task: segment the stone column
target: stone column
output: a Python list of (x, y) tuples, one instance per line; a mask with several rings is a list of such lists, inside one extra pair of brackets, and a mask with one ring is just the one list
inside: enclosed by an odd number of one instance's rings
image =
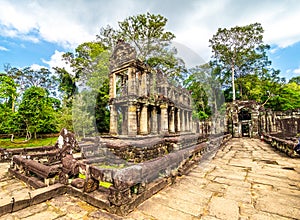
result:
[(181, 130), (181, 123), (180, 116), (181, 112), (180, 114), (180, 109), (177, 109), (177, 113), (176, 118), (177, 116), (177, 132), (179, 133)]
[(251, 113), (253, 114), (251, 115), (252, 119), (251, 122), (252, 120), (252, 128), (251, 133), (249, 130), (250, 136), (251, 137), (258, 137), (258, 133), (259, 131), (258, 127), (259, 119), (258, 121), (259, 113), (260, 112), (255, 112), (257, 111)]
[(232, 113), (233, 127), (233, 137), (240, 137), (239, 126), (238, 114), (237, 109), (233, 109)]
[(110, 135), (116, 135), (118, 134), (117, 127), (117, 113), (116, 106), (114, 105), (110, 105)]
[(135, 135), (136, 137), (137, 131), (137, 112), (136, 105), (133, 103), (129, 103), (128, 106), (128, 136), (134, 137)]
[(185, 124), (185, 110), (182, 110), (181, 113), (181, 117), (182, 115), (181, 120), (181, 131), (185, 132), (186, 131)]
[(122, 129), (121, 134), (124, 135), (128, 135), (128, 112), (127, 107), (123, 107), (121, 108), (122, 112)]
[(110, 78), (109, 88), (110, 92), (109, 93), (110, 99), (115, 98), (116, 98), (116, 77), (115, 73), (111, 73), (109, 78)]
[(186, 111), (186, 131), (190, 131), (190, 119), (189, 121), (190, 117), (189, 119), (189, 113), (190, 112)]
[(129, 69), (128, 67), (128, 95), (135, 95), (136, 93), (136, 82), (135, 69), (130, 67)]
[(157, 134), (158, 130), (157, 132), (158, 128), (157, 113), (157, 109), (155, 105), (152, 110), (151, 126), (151, 133), (153, 134)]
[[(276, 115), (273, 111), (272, 114), (272, 119), (273, 123), (272, 126), (273, 124), (272, 130), (273, 132), (277, 132), (276, 121)], [(291, 132), (294, 130), (292, 129), (294, 128), (290, 127), (291, 128)], [(292, 114), (293, 116), (293, 113)]]
[(147, 77), (146, 73), (147, 74), (146, 72), (142, 72), (141, 79), (141, 89), (140, 87), (141, 92), (141, 96), (147, 96)]
[(140, 134), (143, 135), (147, 135), (149, 133), (148, 130), (148, 107), (147, 105), (143, 105), (141, 110), (140, 123)]
[(161, 132), (159, 133), (166, 134), (168, 133), (168, 113), (167, 108), (168, 110), (168, 106), (167, 104), (163, 104), (160, 106), (161, 110)]
[(203, 121), (200, 121), (199, 124), (199, 134), (203, 134)]
[(193, 126), (192, 113), (193, 112), (189, 111), (189, 129), (190, 127), (189, 131), (192, 131), (193, 130)]
[(171, 133), (175, 133), (175, 119), (174, 115), (175, 117), (174, 111), (174, 107), (171, 107), (170, 111), (169, 124), (169, 132)]

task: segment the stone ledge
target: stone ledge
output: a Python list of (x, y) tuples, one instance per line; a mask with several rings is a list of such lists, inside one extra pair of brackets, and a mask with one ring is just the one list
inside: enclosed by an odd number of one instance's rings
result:
[(46, 201), (52, 198), (66, 193), (66, 186), (61, 184), (56, 184), (50, 186), (46, 188), (41, 188), (36, 190), (32, 192), (25, 193), (21, 193), (16, 195), (10, 199), (4, 199), (0, 200), (0, 216), (4, 215), (5, 214), (23, 209), (32, 205), (38, 204), (42, 202)]

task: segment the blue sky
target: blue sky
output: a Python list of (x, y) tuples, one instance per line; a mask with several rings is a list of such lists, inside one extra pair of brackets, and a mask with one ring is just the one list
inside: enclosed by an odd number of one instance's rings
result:
[(81, 0), (66, 1), (24, 0), (0, 0), (0, 72), (3, 71), (3, 66), (8, 63), (14, 67), (20, 67), (31, 66), (36, 69), (42, 66), (49, 68), (65, 65), (60, 56), (67, 51), (73, 51), (76, 46), (84, 42), (94, 40), (101, 27), (108, 25), (116, 27), (118, 21), (122, 21), (128, 16), (146, 12), (159, 13), (168, 18), (167, 29), (177, 35), (174, 44), (179, 48), (179, 53), (190, 66), (202, 63), (209, 60), (211, 53), (208, 41), (216, 32), (219, 27), (228, 28), (238, 25), (239, 26), (257, 22), (261, 23), (265, 30), (264, 41), (272, 46), (269, 55), (274, 67), (281, 70), (282, 75), (288, 79), (300, 75), (300, 30), (298, 22), (300, 18), (300, 1), (294, 0), (262, 0), (258, 1), (234, 0), (193, 0), (187, 1), (173, 0), (154, 0), (150, 1), (136, 0), (114, 0), (110, 1), (100, 0), (91, 0), (87, 1)]

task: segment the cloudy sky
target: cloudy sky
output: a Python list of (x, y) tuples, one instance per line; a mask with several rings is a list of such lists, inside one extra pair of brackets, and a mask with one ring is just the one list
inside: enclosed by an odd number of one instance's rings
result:
[(174, 44), (179, 50), (188, 65), (200, 64), (209, 60), (211, 53), (208, 41), (217, 31), (218, 27), (227, 28), (245, 25), (256, 22), (260, 22), (265, 30), (264, 41), (272, 46), (269, 55), (274, 67), (281, 70), (283, 76), (289, 78), (300, 75), (300, 1), (296, 0), (184, 0), (105, 0), (13, 0), (0, 0), (0, 71), (3, 71), (3, 66), (8, 63), (14, 67), (21, 67), (30, 66), (34, 67), (45, 66), (49, 68), (62, 65), (61, 54), (67, 51), (73, 51), (78, 44), (88, 41), (95, 40), (95, 35), (99, 33), (100, 28), (109, 25), (117, 28), (117, 22), (123, 20), (129, 16), (148, 12), (162, 15), (168, 19), (167, 30), (173, 32), (176, 36)]

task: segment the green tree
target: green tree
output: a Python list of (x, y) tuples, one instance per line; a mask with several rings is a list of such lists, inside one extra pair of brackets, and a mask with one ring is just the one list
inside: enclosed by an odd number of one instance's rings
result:
[(85, 137), (87, 134), (90, 135), (94, 133), (96, 128), (95, 123), (95, 109), (93, 108), (95, 104), (90, 102), (95, 102), (95, 100), (90, 98), (90, 97), (95, 95), (90, 92), (85, 90), (75, 96), (72, 109), (73, 119), (73, 125), (74, 131), (76, 135)]
[(186, 71), (185, 65), (182, 59), (181, 59), (176, 56), (177, 52), (176, 48), (171, 46), (171, 42), (176, 36), (172, 33), (165, 30), (167, 19), (161, 15), (157, 15), (146, 13), (128, 17), (123, 21), (118, 23), (118, 29), (114, 29), (109, 26), (101, 29), (100, 34), (96, 38), (108, 48), (113, 48), (118, 39), (122, 39), (130, 43), (136, 49), (138, 58), (152, 67), (159, 68), (165, 73), (173, 77), (180, 77), (182, 73)]
[(17, 119), (17, 114), (15, 111), (15, 106), (17, 95), (17, 86), (12, 78), (8, 76), (5, 74), (1, 74), (0, 77), (0, 133), (7, 134), (9, 134), (14, 133), (18, 131), (20, 126)]
[[(223, 28), (219, 28), (216, 34), (209, 40), (213, 55), (212, 60), (215, 65), (220, 66), (222, 70), (221, 73), (224, 82), (228, 82), (231, 77), (232, 99), (235, 100), (236, 99), (235, 84), (235, 79), (246, 75), (255, 73), (258, 74), (264, 74), (266, 70), (264, 69), (272, 63), (267, 58), (266, 51), (271, 47), (263, 43), (263, 29), (260, 23), (256, 23), (240, 27), (238, 26), (229, 29)], [(240, 96), (242, 96), (242, 86), (240, 86)], [(244, 81), (238, 81), (241, 83)]]
[(300, 85), (300, 76), (296, 76), (298, 77), (294, 77), (289, 80), (289, 83), (295, 82), (296, 84)]
[(55, 67), (54, 69), (59, 76), (58, 79), (59, 84), (58, 88), (59, 90), (62, 94), (62, 98), (63, 102), (66, 107), (71, 108), (72, 106), (72, 104), (73, 98), (77, 91), (76, 80), (74, 76), (65, 70), (65, 68), (63, 68)]
[(189, 77), (185, 81), (185, 85), (192, 93), (193, 102), (194, 110), (195, 111), (194, 115), (198, 115), (198, 119), (205, 119), (212, 115), (217, 113), (220, 109), (224, 101), (223, 91), (221, 90), (221, 86), (219, 76), (220, 68), (212, 68), (211, 63), (207, 63), (202, 65), (201, 65), (194, 68), (190, 69), (190, 73)]
[(21, 68), (9, 67), (6, 70), (6, 74), (13, 79), (18, 86), (20, 93), (22, 93), (27, 89), (31, 87), (41, 87), (45, 89), (50, 93), (51, 93), (56, 96), (56, 90), (58, 85), (57, 82), (57, 78), (52, 74), (50, 70), (46, 68), (42, 68), (38, 70), (34, 70), (30, 67)]
[[(76, 48), (75, 53), (67, 53), (63, 55), (65, 61), (69, 63), (74, 73), (69, 73), (64, 69), (56, 68), (57, 73), (61, 76), (60, 86), (59, 87), (64, 94), (65, 103), (70, 107), (77, 108), (78, 105), (72, 106), (71, 102), (77, 95), (82, 96), (82, 91), (91, 93), (89, 96), (84, 95), (85, 99), (88, 97), (90, 101), (80, 102), (83, 104), (88, 105), (87, 108), (94, 108), (94, 110), (89, 110), (90, 113), (94, 112), (96, 118), (97, 126), (99, 132), (107, 132), (109, 129), (109, 115), (108, 104), (109, 82), (108, 78), (109, 72), (109, 52), (103, 44), (99, 42), (87, 42), (80, 45)], [(72, 111), (64, 111), (69, 113), (73, 112), (73, 117), (75, 117), (75, 113), (79, 110)], [(64, 117), (69, 118), (69, 117), (66, 113)], [(81, 134), (85, 134), (87, 132), (81, 132)], [(94, 106), (89, 105), (93, 102)], [(67, 121), (62, 119), (61, 119), (63, 121)]]
[(2, 75), (0, 75), (0, 104), (1, 106), (10, 108), (13, 113), (15, 109), (15, 103), (17, 96), (17, 86), (12, 78), (4, 74)]
[(37, 137), (37, 133), (49, 133), (58, 131), (57, 126), (57, 113), (60, 104), (58, 99), (53, 98), (49, 97), (49, 94), (45, 88), (38, 87), (33, 86), (27, 89), (26, 89), (23, 95), (22, 100), (19, 107), (18, 113), (21, 119), (25, 126), (27, 132), (27, 136), (30, 136), (33, 132), (35, 140)]
[(286, 84), (282, 85), (280, 89), (277, 94), (271, 97), (267, 107), (269, 107), (274, 110), (277, 111), (282, 111), (299, 109), (300, 107), (300, 85), (294, 82), (293, 82)]

